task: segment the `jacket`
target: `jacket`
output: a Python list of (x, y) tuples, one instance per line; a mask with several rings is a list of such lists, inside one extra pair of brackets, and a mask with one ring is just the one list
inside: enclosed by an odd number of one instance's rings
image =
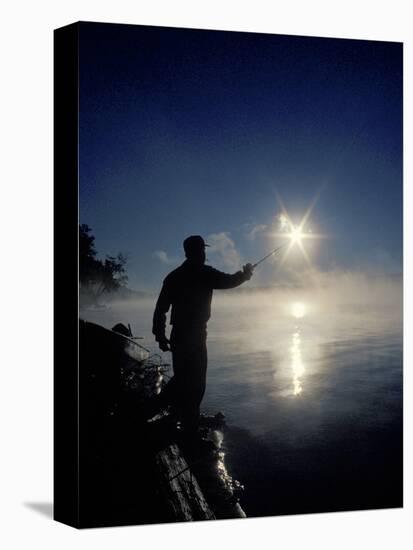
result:
[(225, 273), (206, 265), (194, 264), (186, 260), (183, 264), (173, 271), (164, 279), (162, 288), (156, 304), (153, 319), (153, 333), (157, 341), (165, 337), (166, 315), (172, 306), (170, 323), (177, 330), (204, 328), (210, 317), (213, 289), (230, 289), (238, 286), (250, 278), (242, 270), (233, 274)]

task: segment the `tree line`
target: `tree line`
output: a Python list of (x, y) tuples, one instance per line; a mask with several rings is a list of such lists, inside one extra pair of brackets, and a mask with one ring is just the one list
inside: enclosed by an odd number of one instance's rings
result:
[(84, 301), (95, 302), (102, 294), (116, 291), (121, 287), (126, 286), (128, 280), (125, 267), (127, 260), (126, 256), (120, 253), (116, 256), (107, 255), (103, 260), (97, 258), (97, 251), (95, 247), (95, 236), (91, 233), (92, 229), (86, 224), (79, 224), (79, 274), (80, 294)]

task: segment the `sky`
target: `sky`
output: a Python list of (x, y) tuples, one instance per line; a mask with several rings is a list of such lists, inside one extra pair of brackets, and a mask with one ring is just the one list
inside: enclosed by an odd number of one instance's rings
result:
[(208, 251), (208, 263), (231, 273), (248, 261), (254, 262), (287, 239), (282, 235), (282, 216), (287, 213), (291, 223), (298, 226), (311, 206), (303, 231), (314, 238), (302, 240), (305, 254), (296, 245), (282, 261), (263, 263), (253, 280), (259, 285), (270, 285), (311, 269), (324, 273), (340, 270), (382, 274), (402, 273), (402, 45), (397, 43), (118, 25), (84, 23), (80, 32), (80, 133), (79, 200), (80, 222), (91, 226), (99, 256), (121, 252), (128, 256), (129, 286), (137, 290), (158, 289), (165, 275), (184, 260), (182, 242), (188, 235), (201, 234), (212, 246)]

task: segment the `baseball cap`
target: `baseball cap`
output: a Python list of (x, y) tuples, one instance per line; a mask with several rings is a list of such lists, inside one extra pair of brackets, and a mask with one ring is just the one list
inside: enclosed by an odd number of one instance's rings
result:
[(202, 248), (209, 247), (210, 245), (206, 243), (202, 237), (198, 235), (193, 235), (185, 239), (183, 243), (183, 247), (186, 253), (193, 251), (196, 251)]

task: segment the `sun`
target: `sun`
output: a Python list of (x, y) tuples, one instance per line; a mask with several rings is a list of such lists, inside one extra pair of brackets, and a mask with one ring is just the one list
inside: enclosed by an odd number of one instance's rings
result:
[(293, 222), (280, 197), (277, 195), (278, 200), (281, 206), (281, 213), (277, 216), (276, 221), (278, 232), (273, 234), (274, 238), (290, 239), (288, 240), (285, 252), (281, 260), (280, 265), (282, 265), (293, 248), (295, 248), (296, 244), (310, 267), (311, 265), (310, 259), (304, 245), (304, 241), (308, 239), (315, 239), (324, 238), (325, 235), (314, 233), (309, 229), (309, 218), (317, 200), (317, 195), (306, 212), (304, 216), (298, 224), (294, 223)]
[(285, 253), (281, 262), (282, 264), (292, 249), (296, 244), (309, 264), (310, 262), (308, 255), (305, 249), (303, 241), (307, 239), (313, 239), (320, 236), (304, 230), (307, 221), (308, 215), (304, 216), (303, 220), (297, 225), (292, 222), (287, 212), (285, 211), (278, 217), (280, 232), (273, 235), (277, 238), (289, 239)]
[(302, 243), (302, 239), (306, 237), (306, 236), (303, 232), (301, 226), (291, 226), (291, 231), (288, 235), (291, 240), (292, 244), (296, 244), (301, 245)]

